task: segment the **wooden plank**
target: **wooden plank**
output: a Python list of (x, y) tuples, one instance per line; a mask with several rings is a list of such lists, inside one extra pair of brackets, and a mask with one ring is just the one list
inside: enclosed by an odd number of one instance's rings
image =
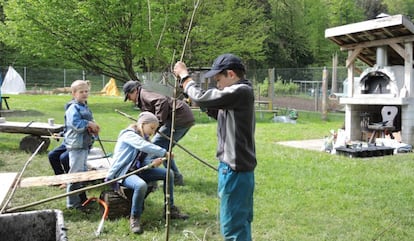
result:
[(49, 135), (52, 133), (58, 133), (62, 131), (63, 131), (64, 127), (63, 125), (53, 124), (55, 125), (49, 125), (48, 123), (36, 122), (16, 122), (6, 121), (2, 123), (0, 123), (0, 132), (15, 133), (30, 134), (40, 136), (45, 135)]
[(79, 182), (96, 180), (105, 178), (108, 171), (106, 168), (101, 170), (96, 170), (69, 174), (65, 174), (50, 176), (46, 176), (32, 177), (22, 178), (19, 184), (19, 187), (29, 187), (42, 186), (57, 185), (61, 184)]
[(2, 207), (2, 204), (8, 193), (12, 187), (14, 183), (18, 173), (0, 173), (0, 204)]

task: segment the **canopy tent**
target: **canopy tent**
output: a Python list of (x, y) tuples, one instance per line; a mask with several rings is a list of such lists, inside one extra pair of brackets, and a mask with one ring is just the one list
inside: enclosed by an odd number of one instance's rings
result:
[(1, 94), (17, 94), (26, 92), (26, 87), (24, 82), (22, 78), (18, 72), (11, 66), (10, 65), (1, 86)]
[(111, 78), (101, 91), (100, 91), (102, 95), (115, 96), (120, 96), (119, 90), (118, 89), (116, 85), (116, 82), (114, 78)]

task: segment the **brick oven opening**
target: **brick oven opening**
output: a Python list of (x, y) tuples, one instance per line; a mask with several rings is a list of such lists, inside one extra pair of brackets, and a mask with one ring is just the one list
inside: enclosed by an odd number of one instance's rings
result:
[(391, 93), (391, 91), (389, 87), (390, 82), (390, 78), (386, 74), (379, 71), (374, 71), (376, 72), (371, 72), (363, 77), (360, 81), (361, 85), (361, 94), (387, 94)]

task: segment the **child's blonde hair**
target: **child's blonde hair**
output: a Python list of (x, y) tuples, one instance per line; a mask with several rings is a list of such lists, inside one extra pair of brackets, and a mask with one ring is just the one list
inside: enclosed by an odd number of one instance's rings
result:
[(82, 80), (76, 80), (74, 81), (73, 81), (71, 85), (71, 89), (72, 93), (74, 93), (78, 90), (85, 87), (85, 86), (89, 89), (87, 90), (91, 89), (89, 87), (88, 81)]

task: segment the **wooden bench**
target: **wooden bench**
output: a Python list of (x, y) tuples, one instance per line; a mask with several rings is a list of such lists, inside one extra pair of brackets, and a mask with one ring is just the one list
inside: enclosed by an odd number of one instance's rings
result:
[(1, 99), (0, 110), (2, 110), (2, 106), (3, 100), (5, 104), (6, 104), (7, 110), (10, 110), (9, 103), (8, 105), (7, 99), (11, 98), (8, 96), (1, 96)]
[[(272, 110), (273, 108), (272, 102), (271, 101), (263, 100), (256, 100), (255, 103), (255, 107), (256, 105), (258, 109), (263, 109)], [(263, 107), (265, 108), (262, 108)]]
[(263, 119), (264, 117), (264, 113), (273, 113), (273, 117), (277, 116), (280, 111), (279, 109), (270, 109), (272, 110), (266, 109), (255, 109), (255, 113), (256, 112), (260, 114), (260, 119)]
[(46, 151), (50, 143), (50, 139), (43, 138), (40, 136), (49, 136), (54, 133), (58, 133), (64, 130), (64, 125), (53, 124), (55, 125), (50, 125), (47, 123), (36, 122), (32, 121), (28, 122), (18, 122), (6, 121), (3, 119), (4, 122), (0, 123), (0, 132), (13, 133), (26, 134), (30, 134), (23, 138), (20, 143), (20, 149), (33, 153), (41, 143), (43, 140), (45, 143), (40, 150), (40, 152)]

